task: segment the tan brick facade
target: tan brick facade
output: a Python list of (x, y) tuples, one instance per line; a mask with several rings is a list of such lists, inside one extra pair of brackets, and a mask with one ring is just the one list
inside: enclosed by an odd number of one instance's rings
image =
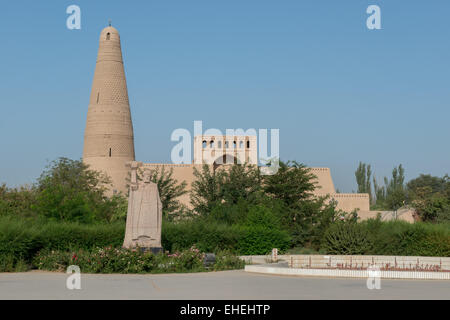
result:
[(100, 33), (99, 47), (86, 124), (84, 142), (83, 161), (93, 169), (107, 173), (113, 181), (113, 190), (125, 192), (128, 173), (126, 162), (135, 160), (133, 129), (121, 49), (119, 32), (114, 27), (107, 27)]

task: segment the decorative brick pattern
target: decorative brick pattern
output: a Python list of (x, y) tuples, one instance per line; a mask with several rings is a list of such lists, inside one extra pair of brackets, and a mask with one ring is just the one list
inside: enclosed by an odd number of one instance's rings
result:
[(126, 192), (126, 178), (128, 174), (128, 169), (125, 165), (127, 161), (135, 161), (134, 139), (132, 122), (121, 50), (119, 33), (114, 27), (107, 27), (101, 31), (96, 67), (91, 92), (85, 132), (83, 159), (92, 169), (105, 172), (112, 180), (114, 188), (118, 191)]

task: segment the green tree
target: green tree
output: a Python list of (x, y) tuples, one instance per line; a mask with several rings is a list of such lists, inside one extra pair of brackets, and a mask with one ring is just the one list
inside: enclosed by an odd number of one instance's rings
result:
[(279, 168), (276, 174), (263, 176), (263, 188), (265, 193), (270, 197), (274, 199), (280, 200), (285, 204), (287, 208), (293, 209), (297, 209), (301, 206), (302, 202), (311, 198), (316, 185), (314, 181), (315, 177), (306, 166), (295, 161), (284, 162), (280, 161), (279, 164)]
[(412, 204), (421, 220), (427, 222), (446, 222), (450, 221), (450, 196), (449, 189), (450, 183), (447, 175), (441, 178), (423, 174), (407, 183), (407, 186), (410, 198), (412, 199)]
[(402, 190), (405, 189), (405, 180), (404, 169), (401, 164), (397, 167), (394, 167), (393, 171), (392, 172), (392, 177), (389, 181), (385, 176), (385, 180), (386, 190), (387, 195), (391, 192), (395, 190), (400, 189)]
[(380, 186), (377, 182), (376, 178), (374, 176), (373, 178), (374, 194), (374, 198), (372, 199), (374, 206), (373, 204), (374, 209), (378, 209), (383, 208), (385, 200), (386, 200), (386, 190), (384, 186)]
[(261, 175), (258, 168), (252, 166), (238, 165), (220, 167), (215, 170), (208, 166), (203, 166), (201, 170), (193, 171), (196, 178), (192, 185), (192, 194), (191, 201), (196, 212), (209, 223), (218, 222), (233, 225), (245, 226), (249, 228), (249, 224), (254, 225), (251, 238), (256, 241), (254, 237), (257, 232), (262, 232), (261, 223), (265, 224), (265, 228), (274, 228), (278, 223), (273, 220), (268, 223), (262, 223), (269, 216), (280, 222), (282, 230), (288, 231), (291, 246), (313, 246), (317, 249), (325, 231), (333, 222), (345, 216), (344, 212), (336, 210), (336, 202), (331, 200), (327, 197), (317, 197), (313, 194), (316, 184), (316, 177), (309, 168), (294, 161), (284, 162), (280, 161), (278, 171), (272, 175)]
[(446, 174), (443, 179), (445, 180), (445, 187), (443, 191), (445, 196), (449, 199), (450, 199), (450, 177)]
[(443, 177), (432, 176), (429, 174), (421, 174), (420, 176), (414, 179), (410, 180), (407, 184), (407, 189), (411, 196), (415, 198), (420, 190), (428, 186), (430, 190), (430, 194), (439, 194), (445, 197), (445, 196), (450, 197), (450, 180), (447, 174)]
[(355, 172), (356, 181), (358, 186), (358, 193), (368, 193), (370, 201), (371, 205), (373, 200), (372, 201), (371, 177), (371, 165), (360, 162), (358, 167), (356, 171)]
[(405, 194), (405, 190), (400, 188), (397, 188), (390, 190), (386, 197), (385, 201), (385, 205), (386, 205), (388, 209), (393, 210), (397, 213), (397, 210), (405, 205), (405, 198), (406, 198)]
[(112, 214), (106, 219), (111, 222), (117, 221), (121, 221), (125, 222), (127, 217), (128, 205), (128, 199), (124, 196), (121, 194), (117, 194), (119, 195), (113, 195), (110, 199), (110, 203), (111, 203), (114, 210), (112, 210)]
[(450, 202), (447, 198), (434, 194), (433, 195), (425, 197), (421, 200), (416, 199), (414, 202), (414, 206), (418, 215), (422, 221), (429, 222), (450, 222)]
[(237, 204), (240, 200), (244, 200), (249, 203), (257, 203), (261, 196), (262, 190), (262, 177), (259, 169), (257, 166), (246, 164), (236, 164), (229, 167), (220, 167), (216, 170), (223, 170), (223, 179), (221, 183), (220, 193), (222, 198), (226, 204)]
[(384, 186), (379, 186), (375, 178), (373, 179), (374, 185), (375, 199), (373, 207), (374, 209), (385, 210), (392, 210), (397, 211), (401, 207), (407, 204), (407, 191), (405, 183), (405, 173), (404, 169), (401, 164), (397, 167), (394, 167), (391, 178), (384, 177)]
[[(163, 165), (161, 168), (157, 168), (150, 170), (151, 174), (150, 180), (157, 184), (160, 197), (163, 209), (163, 213), (166, 218), (173, 219), (181, 216), (187, 209), (180, 203), (179, 198), (187, 193), (186, 187), (187, 185), (186, 181), (179, 182), (178, 180), (173, 177), (173, 168), (166, 172), (166, 168)], [(138, 179), (141, 180), (143, 170), (139, 169)]]
[(217, 204), (221, 202), (222, 198), (221, 186), (224, 179), (224, 170), (213, 170), (205, 163), (199, 171), (195, 166), (193, 172), (195, 179), (192, 183), (191, 188), (191, 204), (196, 212), (202, 216), (208, 215)]
[(262, 179), (258, 167), (247, 164), (236, 164), (228, 166), (222, 166), (214, 168), (204, 164), (201, 171), (194, 168), (195, 181), (192, 183), (191, 202), (196, 212), (202, 215), (209, 215), (217, 205), (226, 206), (232, 206), (238, 204), (239, 201), (243, 201), (249, 204), (256, 204), (262, 196)]
[(33, 217), (36, 215), (32, 208), (36, 201), (36, 189), (33, 185), (29, 186), (27, 185), (16, 188), (8, 188), (5, 183), (0, 186), (0, 216), (5, 215), (11, 215), (23, 217)]
[(389, 181), (386, 177), (385, 179), (386, 193), (386, 199), (385, 201), (387, 208), (396, 211), (401, 207), (405, 205), (407, 196), (405, 184), (405, 180), (404, 169), (401, 164), (399, 166), (394, 168), (392, 172), (392, 177)]
[(279, 171), (276, 174), (268, 176), (264, 176), (264, 182), (263, 186), (266, 194), (272, 200), (272, 206), (278, 210), (281, 214), (281, 220), (285, 228), (291, 232), (291, 246), (312, 246), (318, 248), (323, 234), (328, 227), (341, 213), (336, 210), (336, 202), (332, 201), (327, 197), (316, 197), (312, 194), (315, 189), (315, 175), (305, 166), (294, 161), (289, 161), (285, 163), (280, 161)]
[(347, 213), (336, 209), (337, 202), (331, 199), (327, 196), (322, 197), (313, 198), (302, 201), (301, 205), (296, 209), (286, 209), (282, 211), (282, 219), (285, 228), (289, 229), (291, 236), (291, 245), (294, 247), (310, 247), (318, 250), (324, 234), (328, 227), (337, 221), (344, 220), (356, 220), (355, 213)]
[(102, 173), (89, 169), (87, 165), (80, 160), (73, 160), (62, 157), (50, 163), (38, 179), (37, 184), (37, 198), (33, 208), (39, 215), (52, 220), (74, 221), (81, 222), (91, 222), (95, 220), (105, 220), (110, 221), (118, 204), (116, 201), (117, 197), (110, 199), (106, 197), (105, 193), (107, 189), (111, 184), (110, 179)]

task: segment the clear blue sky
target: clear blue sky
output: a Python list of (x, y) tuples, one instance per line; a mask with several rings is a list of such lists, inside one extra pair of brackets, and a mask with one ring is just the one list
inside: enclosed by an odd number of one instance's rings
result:
[[(148, 162), (168, 162), (173, 144), (169, 134), (178, 127), (193, 130), (193, 120), (203, 120), (204, 128), (280, 128), (280, 158), (297, 160), (311, 166), (331, 167), (335, 185), (342, 191), (356, 190), (354, 173), (359, 161), (370, 163), (379, 181), (401, 162), (405, 168), (408, 180), (424, 172), (441, 176), (450, 171), (450, 17), (450, 0), (404, 0), (400, 1), (360, 0), (180, 0), (164, 1), (20, 0), (3, 2), (0, 12), (0, 102), (2, 112), (0, 119), (0, 181), (12, 185), (34, 182), (48, 161), (61, 156), (77, 159), (82, 157), (84, 128), (98, 45), (99, 34), (110, 18), (120, 33), (135, 133), (136, 156), (138, 160)], [(382, 30), (369, 31), (366, 27), (366, 8), (371, 4), (380, 5), (382, 14)], [(66, 9), (71, 3), (81, 7), (81, 30), (68, 30)]]

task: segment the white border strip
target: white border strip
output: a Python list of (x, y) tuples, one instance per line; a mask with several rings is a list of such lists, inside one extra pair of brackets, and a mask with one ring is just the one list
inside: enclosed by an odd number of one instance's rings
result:
[[(249, 272), (282, 275), (307, 276), (330, 277), (365, 278), (369, 278), (369, 271), (365, 270), (350, 270), (328, 269), (311, 269), (289, 268), (272, 267), (260, 265), (245, 265), (245, 271)], [(380, 271), (381, 278), (390, 279), (412, 279), (435, 280), (450, 280), (450, 272), (432, 272), (410, 271)]]

